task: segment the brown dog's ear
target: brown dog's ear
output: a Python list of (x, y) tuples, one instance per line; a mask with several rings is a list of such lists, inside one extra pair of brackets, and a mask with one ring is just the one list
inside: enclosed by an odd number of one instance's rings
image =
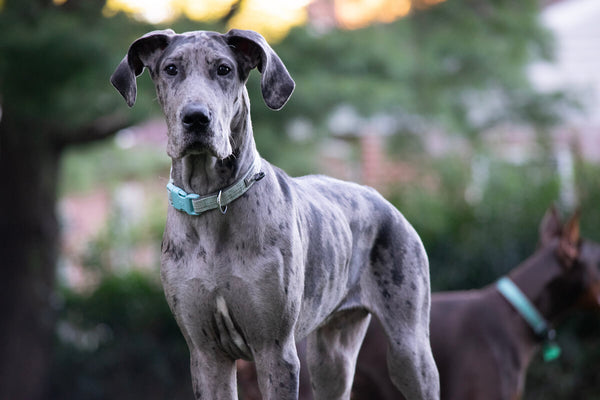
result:
[(556, 208), (553, 204), (546, 212), (540, 224), (539, 229), (539, 234), (540, 244), (545, 245), (549, 243), (553, 239), (560, 236), (562, 229), (562, 225)]
[(130, 108), (135, 104), (137, 88), (136, 81), (136, 77), (142, 73), (144, 67), (150, 66), (157, 54), (168, 46), (175, 34), (173, 30), (168, 29), (149, 32), (132, 43), (126, 55), (117, 67), (111, 78), (112, 85), (119, 91), (126, 101)]
[(558, 255), (562, 263), (562, 265), (568, 268), (572, 267), (574, 263), (579, 256), (580, 230), (579, 215), (579, 210), (577, 210), (564, 227), (561, 234), (558, 251)]
[(238, 60), (241, 70), (241, 77), (244, 81), (249, 74), (250, 70), (257, 67), (261, 74), (261, 89), (264, 101), (268, 107), (274, 110), (278, 110), (283, 107), (291, 95), (295, 87), (295, 83), (281, 60), (261, 35), (253, 31), (232, 29), (228, 33), (224, 35), (226, 42), (233, 48)]

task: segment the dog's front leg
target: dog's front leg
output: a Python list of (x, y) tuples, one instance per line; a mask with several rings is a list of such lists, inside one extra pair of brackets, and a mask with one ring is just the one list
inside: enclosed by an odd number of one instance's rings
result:
[(282, 340), (275, 340), (271, 343), (267, 344), (264, 348), (256, 352), (255, 357), (255, 361), (259, 386), (264, 400), (294, 400), (298, 399), (299, 378), (300, 364), (292, 334), (288, 339)]
[(191, 372), (194, 395), (196, 400), (238, 400), (237, 391), (235, 361), (223, 354), (218, 352), (208, 351), (202, 351), (196, 348), (190, 348), (190, 354)]

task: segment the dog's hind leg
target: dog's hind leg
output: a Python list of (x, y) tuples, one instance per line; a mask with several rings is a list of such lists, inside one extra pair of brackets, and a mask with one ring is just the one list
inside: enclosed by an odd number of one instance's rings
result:
[(401, 391), (407, 400), (439, 400), (439, 380), (436, 366), (427, 342), (421, 339), (423, 333), (419, 333), (418, 329), (412, 329), (405, 327), (400, 331), (388, 323), (386, 329), (389, 340), (387, 360), (390, 377), (395, 386)]
[(388, 337), (388, 348), (387, 361), (391, 380), (407, 400), (439, 400), (439, 376), (431, 350), (429, 336), (429, 322), (430, 296), (428, 262), (420, 241), (412, 246), (413, 251), (411, 255), (407, 252), (394, 253), (390, 259), (394, 263), (396, 268), (401, 265), (402, 277), (393, 269), (374, 266), (371, 285), (370, 309), (378, 318)]
[(364, 309), (354, 309), (340, 312), (332, 316), (326, 324), (308, 336), (307, 347), (307, 358), (315, 400), (349, 399), (351, 391), (357, 356), (370, 320), (370, 314)]

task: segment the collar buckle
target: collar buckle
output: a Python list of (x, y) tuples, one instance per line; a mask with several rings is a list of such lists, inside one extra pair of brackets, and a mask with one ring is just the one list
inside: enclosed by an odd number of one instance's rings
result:
[(195, 212), (192, 201), (201, 197), (197, 194), (188, 194), (182, 189), (169, 182), (167, 185), (167, 189), (169, 194), (169, 202), (171, 206), (178, 210), (183, 211), (190, 215), (200, 215), (200, 213)]

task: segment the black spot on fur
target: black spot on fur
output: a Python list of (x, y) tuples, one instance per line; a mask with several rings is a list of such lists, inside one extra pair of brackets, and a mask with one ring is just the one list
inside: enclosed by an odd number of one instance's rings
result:
[(392, 278), (392, 282), (397, 286), (401, 286), (403, 282), (404, 278), (404, 276), (402, 273), (402, 271), (396, 268), (393, 268), (391, 272)]
[(204, 247), (200, 247), (198, 248), (197, 257), (202, 259), (202, 260), (206, 262), (207, 253)]
[[(279, 236), (274, 235), (270, 237), (268, 241), (270, 245), (274, 247), (277, 246)], [(280, 249), (283, 255), (284, 249)]]
[(384, 254), (390, 251), (392, 243), (392, 222), (388, 219), (383, 219), (375, 238), (371, 252), (370, 257), (371, 265), (375, 265), (383, 263), (385, 261)]
[(186, 232), (186, 239), (191, 242), (193, 243), (197, 243), (199, 240), (198, 231), (197, 233), (196, 229), (188, 229)]
[(172, 241), (168, 240), (164, 241), (163, 240), (163, 245), (161, 246), (161, 250), (164, 255), (170, 258), (175, 262), (177, 262), (182, 258), (184, 254), (184, 250), (180, 247), (175, 245)]
[(289, 378), (293, 383), (297, 379), (296, 375), (294, 372), (294, 365), (291, 363), (287, 362), (285, 363), (285, 367), (289, 372)]

